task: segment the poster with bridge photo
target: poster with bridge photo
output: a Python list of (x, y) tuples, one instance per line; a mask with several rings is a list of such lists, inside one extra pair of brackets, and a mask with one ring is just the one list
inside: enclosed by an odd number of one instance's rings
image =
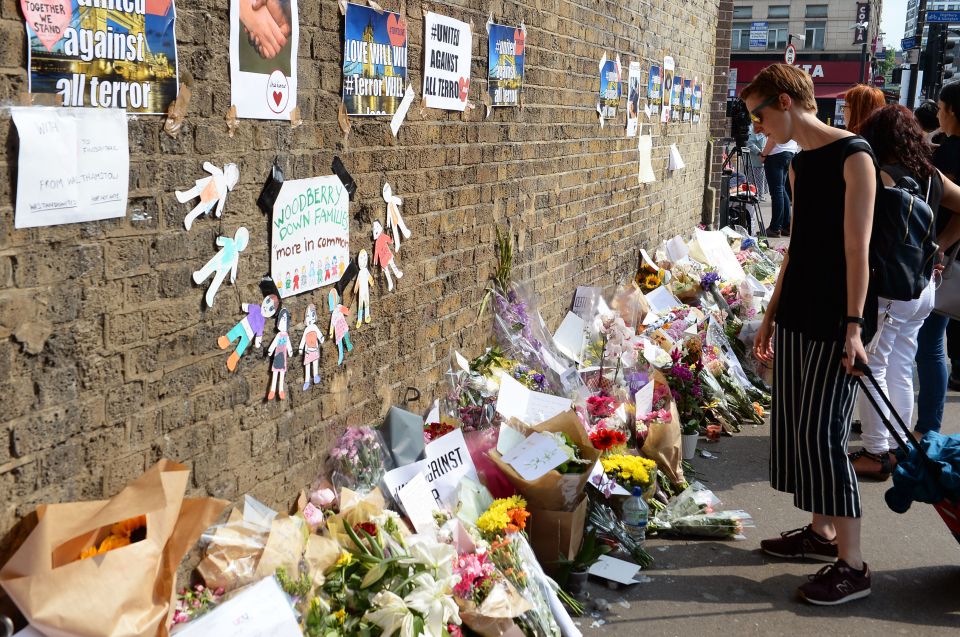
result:
[(470, 24), (439, 14), (428, 12), (424, 15), (425, 36), (423, 82), (423, 96), (427, 107), (458, 111), (464, 111), (468, 100), (470, 81), (472, 46), (472, 30)]
[(355, 4), (347, 4), (345, 19), (345, 40), (344, 47), (342, 100), (347, 114), (353, 116), (393, 115), (399, 107), (407, 86), (408, 70), (408, 43), (407, 23), (400, 14), (388, 11), (378, 12), (372, 8)]
[(647, 97), (648, 105), (651, 115), (655, 115), (659, 113), (662, 99), (661, 92), (661, 67), (658, 65), (652, 65), (648, 74), (647, 93)]
[(525, 27), (522, 23), (518, 28), (489, 22), (488, 27), (488, 88), (492, 107), (519, 106), (524, 72)]
[(239, 118), (288, 120), (297, 103), (297, 61), (299, 34), (297, 0), (230, 0), (230, 55), (231, 99)]
[(42, 2), (27, 1), (20, 3), (24, 14), (27, 42), (29, 93), (56, 94), (60, 106), (121, 108), (131, 113), (163, 114), (179, 90), (175, 29), (176, 13), (173, 0), (130, 0), (111, 9), (80, 5), (79, 0), (49, 0)]

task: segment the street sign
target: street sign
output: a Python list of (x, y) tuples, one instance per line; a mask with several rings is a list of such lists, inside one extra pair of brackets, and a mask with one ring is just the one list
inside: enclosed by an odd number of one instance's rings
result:
[(883, 88), (885, 85), (885, 77), (882, 75), (876, 75), (873, 79), (873, 83), (875, 87)]
[(784, 58), (785, 63), (789, 65), (793, 65), (796, 59), (796, 48), (793, 44), (789, 44), (785, 49)]
[(960, 11), (926, 11), (926, 23), (960, 23)]
[(751, 23), (750, 31), (749, 44), (750, 50), (766, 50), (768, 43), (768, 22), (764, 21), (756, 21)]
[(908, 50), (918, 48), (918, 44), (916, 36), (912, 36), (910, 37), (906, 37), (901, 40), (901, 49), (905, 51)]

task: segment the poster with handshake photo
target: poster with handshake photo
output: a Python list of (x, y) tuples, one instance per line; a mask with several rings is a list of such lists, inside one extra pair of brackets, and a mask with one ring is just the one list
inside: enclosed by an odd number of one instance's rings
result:
[(297, 0), (231, 0), (230, 18), (231, 22), (230, 43), (231, 97), (239, 118), (290, 120), (291, 111), (297, 106), (297, 59), (299, 35)]

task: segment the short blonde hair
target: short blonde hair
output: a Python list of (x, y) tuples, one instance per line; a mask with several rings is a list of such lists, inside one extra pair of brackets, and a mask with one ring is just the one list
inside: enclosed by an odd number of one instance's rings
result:
[(750, 83), (741, 93), (741, 99), (746, 99), (751, 96), (758, 96), (764, 100), (782, 94), (787, 94), (804, 109), (814, 112), (818, 110), (814, 94), (814, 88), (812, 77), (806, 72), (794, 66), (780, 63), (768, 66), (759, 72)]

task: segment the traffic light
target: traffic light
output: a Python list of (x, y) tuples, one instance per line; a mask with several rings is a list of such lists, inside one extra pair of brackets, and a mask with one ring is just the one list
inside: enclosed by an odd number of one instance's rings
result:
[(902, 80), (903, 67), (896, 67), (892, 69), (891, 76), (891, 83), (897, 85), (901, 84)]
[(951, 31), (947, 36), (944, 44), (943, 55), (943, 70), (942, 79), (944, 83), (952, 78), (960, 72), (960, 49), (957, 44), (960, 44), (960, 35), (955, 31)]

